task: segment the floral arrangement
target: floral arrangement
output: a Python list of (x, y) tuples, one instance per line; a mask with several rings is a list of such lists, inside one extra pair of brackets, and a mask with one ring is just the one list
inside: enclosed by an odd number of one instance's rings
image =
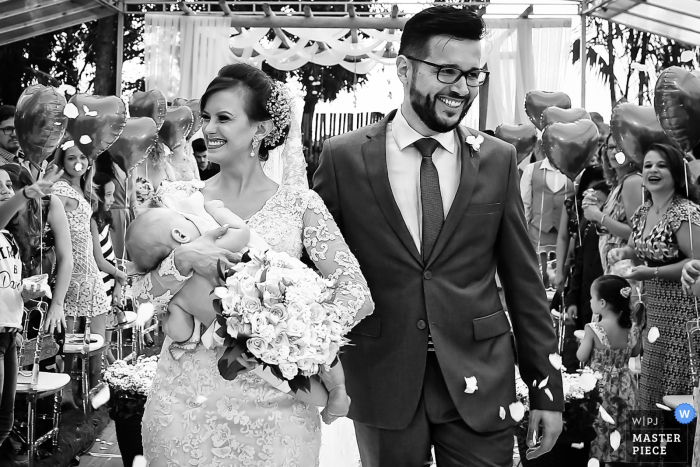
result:
[(117, 360), (104, 371), (104, 379), (110, 389), (110, 397), (107, 403), (111, 419), (116, 417), (123, 418), (142, 417), (148, 392), (155, 377), (158, 360), (158, 356), (140, 357), (135, 364), (131, 365), (122, 360)]
[(287, 381), (292, 390), (308, 390), (310, 383), (308, 378), (333, 363), (340, 348), (348, 342), (343, 336), (347, 327), (352, 323), (353, 317), (334, 303), (334, 283), (324, 279), (297, 259), (285, 253), (268, 250), (262, 253), (252, 250), (244, 256), (243, 260), (228, 271), (220, 273), (226, 284), (213, 290), (217, 298), (217, 318), (214, 330), (216, 343), (226, 349), (219, 361), (219, 370), (224, 379), (233, 379), (241, 368), (235, 359), (246, 351), (260, 363), (269, 367), (275, 376)]

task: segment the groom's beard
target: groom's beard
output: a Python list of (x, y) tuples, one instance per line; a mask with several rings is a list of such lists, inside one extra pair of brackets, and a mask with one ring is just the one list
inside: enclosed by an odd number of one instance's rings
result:
[(474, 100), (471, 95), (467, 97), (467, 101), (459, 117), (453, 122), (447, 122), (440, 118), (436, 110), (436, 101), (435, 97), (425, 95), (418, 91), (415, 86), (415, 82), (412, 82), (409, 90), (409, 99), (411, 106), (416, 114), (427, 127), (432, 130), (439, 133), (444, 133), (449, 132), (457, 128), (472, 105)]

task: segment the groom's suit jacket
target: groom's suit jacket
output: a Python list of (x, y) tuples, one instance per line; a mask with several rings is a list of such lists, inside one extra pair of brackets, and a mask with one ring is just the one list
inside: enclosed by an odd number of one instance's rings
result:
[[(344, 348), (341, 358), (346, 374), (347, 389), (352, 401), (349, 417), (360, 423), (387, 429), (403, 429), (411, 422), (421, 397), (430, 331), (439, 364), (455, 406), (466, 423), (476, 431), (496, 431), (513, 425), (508, 406), (516, 401), (514, 364), (509, 321), (500, 302), (495, 277), (497, 271), (504, 290), (518, 350), (520, 371), (528, 385), (549, 378), (545, 388), (531, 388), (531, 407), (563, 411), (561, 376), (547, 358), (557, 351), (556, 339), (534, 250), (528, 236), (518, 182), (515, 147), (466, 127), (458, 127), (462, 161), (460, 185), (429, 260), (424, 263), (392, 194), (386, 160), (386, 128), (395, 111), (379, 123), (326, 140), (314, 180), (314, 189), (321, 195), (360, 264), (376, 305), (374, 313), (358, 323), (348, 335), (353, 344)], [(465, 142), (467, 136), (480, 134), (485, 138), (477, 152)], [(465, 393), (465, 377), (476, 377), (478, 389), (472, 394)], [(544, 392), (549, 387), (553, 400)], [(505, 411), (505, 419), (501, 418), (501, 406)]]

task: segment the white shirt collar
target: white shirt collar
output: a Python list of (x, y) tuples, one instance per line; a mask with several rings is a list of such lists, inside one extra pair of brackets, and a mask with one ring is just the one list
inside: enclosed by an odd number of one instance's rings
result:
[(552, 166), (548, 158), (544, 158), (541, 163), (540, 170), (550, 170), (552, 171), (559, 172), (559, 170)]
[[(399, 108), (392, 122), (392, 134), (397, 144), (401, 151), (413, 144), (420, 139), (425, 137), (411, 127), (403, 115), (401, 108)], [(440, 133), (430, 136), (434, 139), (439, 142), (442, 147), (453, 155), (455, 151), (455, 141), (454, 130), (446, 133)]]

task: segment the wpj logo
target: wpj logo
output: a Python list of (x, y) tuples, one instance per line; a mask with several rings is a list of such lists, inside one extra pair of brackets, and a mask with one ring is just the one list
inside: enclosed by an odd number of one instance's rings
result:
[(688, 404), (680, 404), (673, 413), (661, 410), (649, 411), (631, 411), (628, 420), (628, 428), (625, 435), (626, 443), (626, 455), (624, 461), (629, 462), (646, 462), (657, 464), (662, 461), (666, 463), (685, 463), (689, 462), (688, 449), (688, 425), (695, 417), (695, 410)]

